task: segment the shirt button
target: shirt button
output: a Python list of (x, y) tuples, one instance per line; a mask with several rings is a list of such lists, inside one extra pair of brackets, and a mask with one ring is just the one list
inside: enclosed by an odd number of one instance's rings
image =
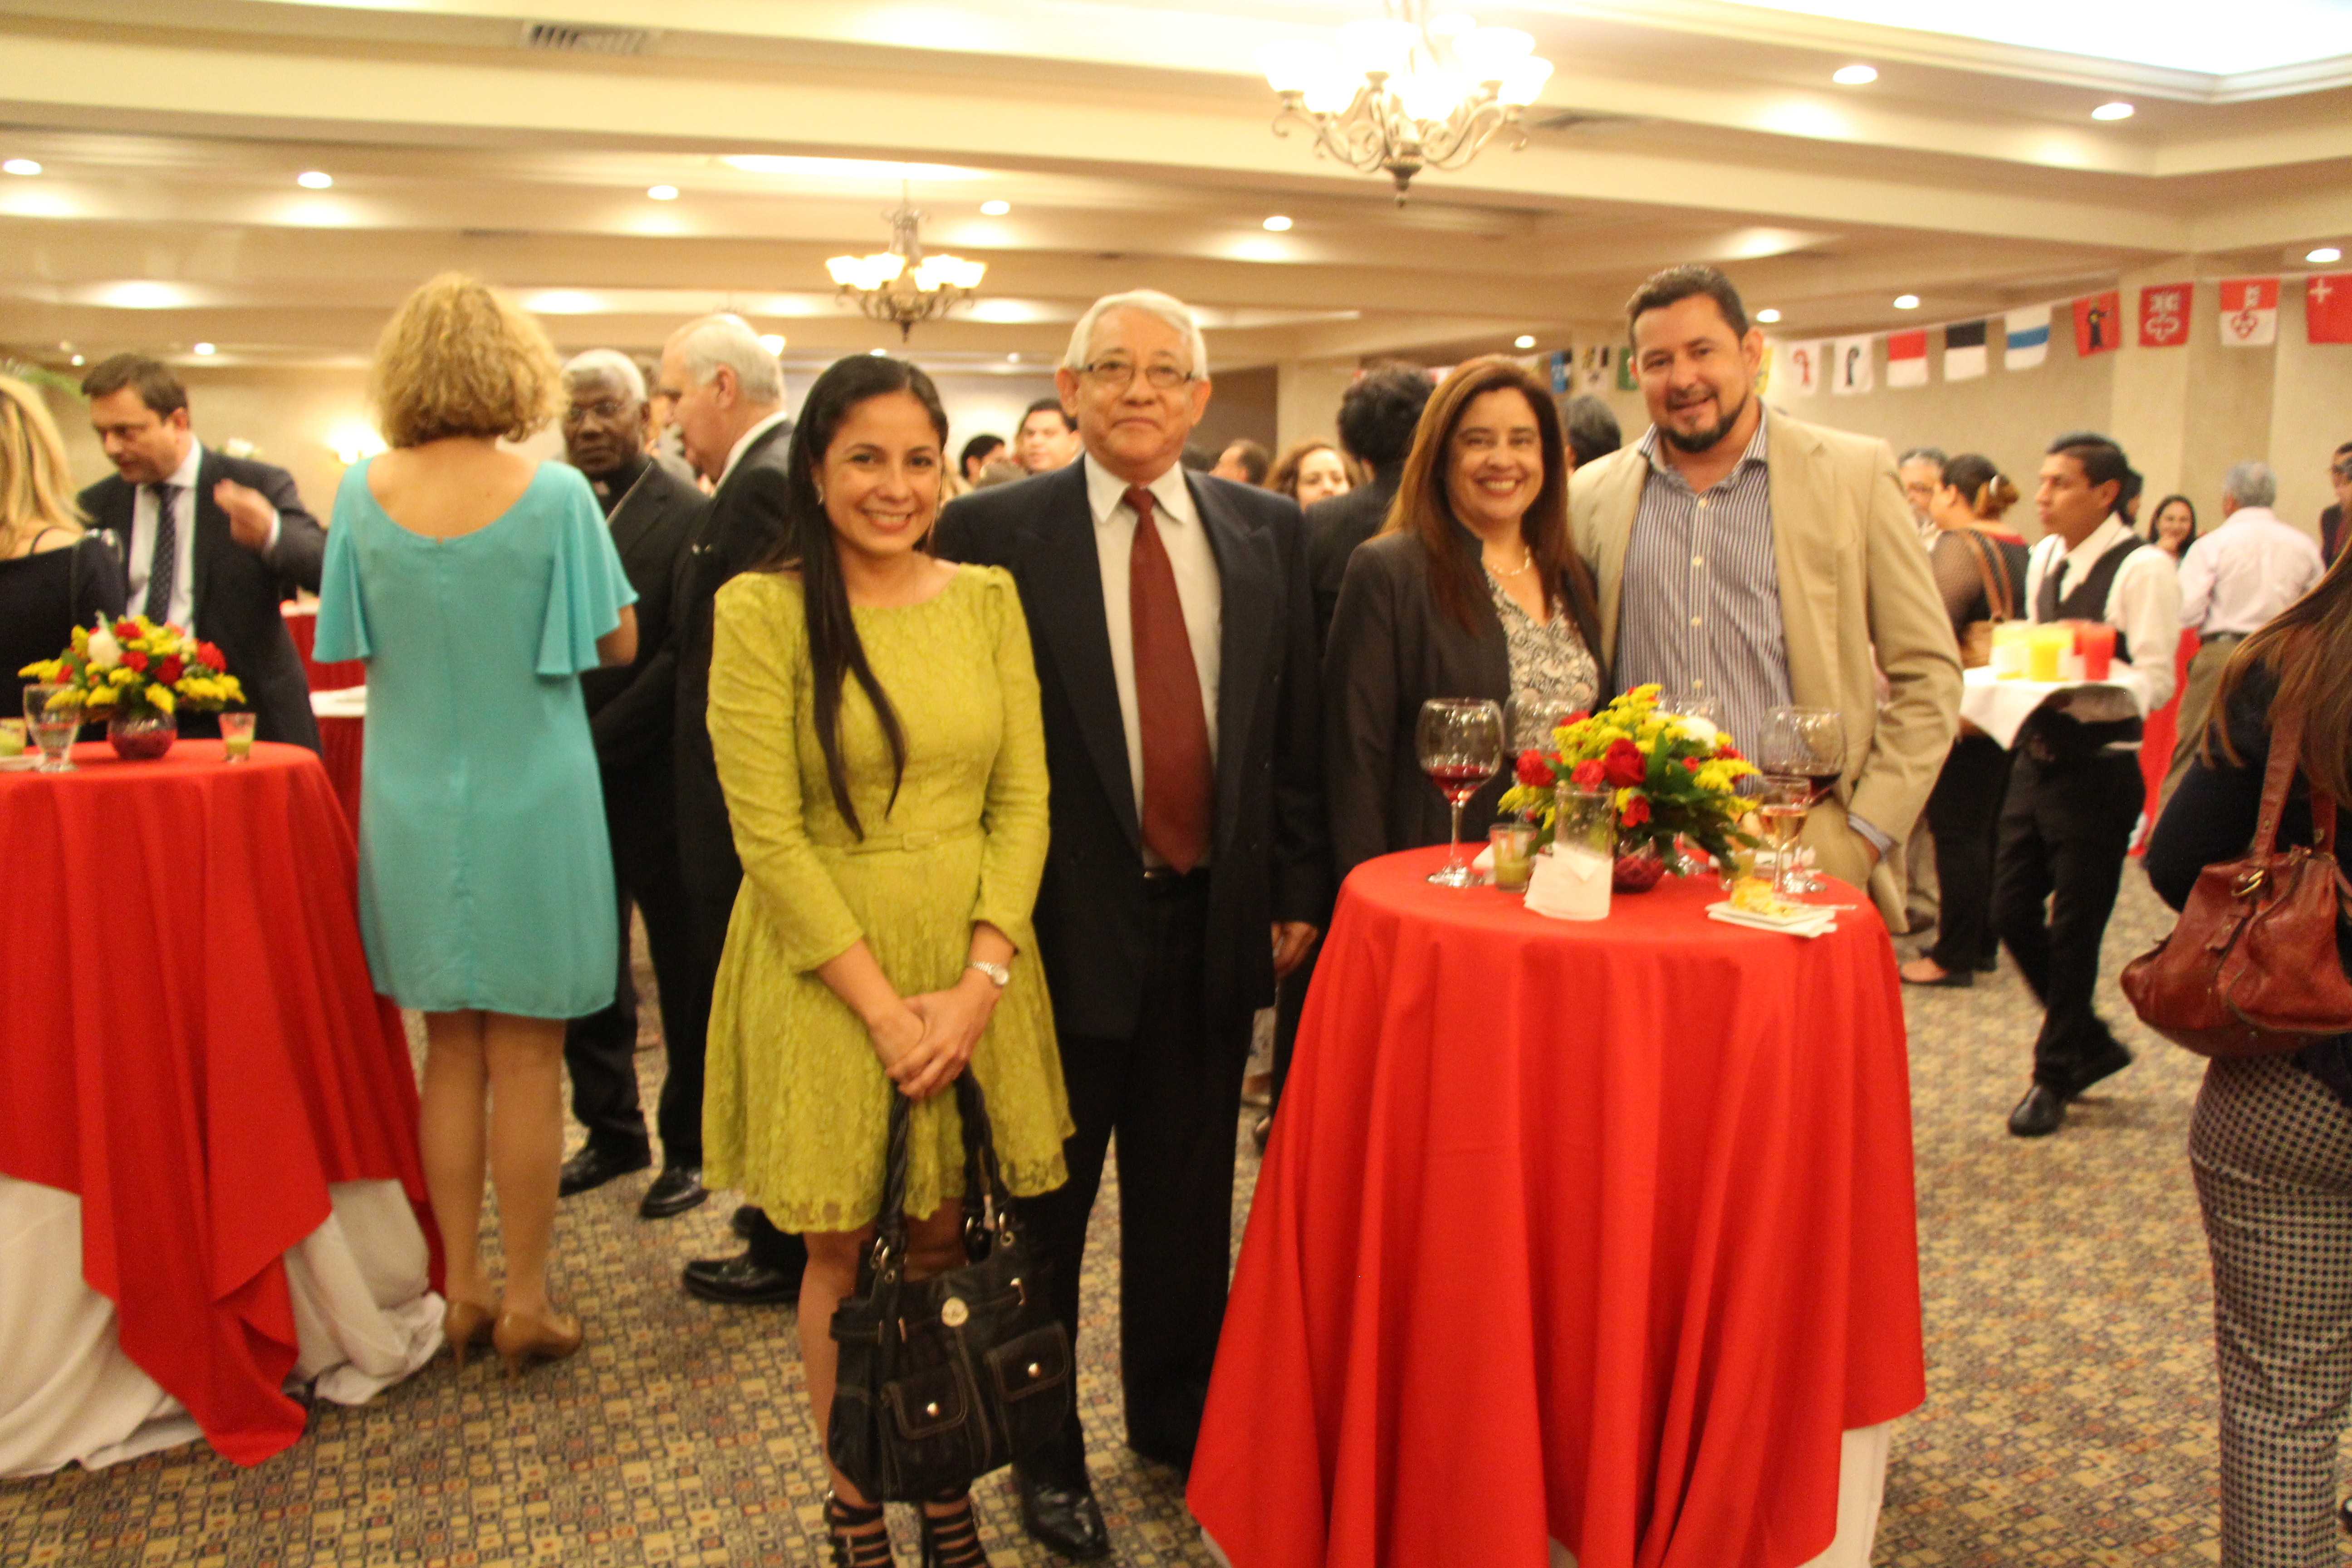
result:
[(1703, 510), (1706, 507), (1708, 503), (1706, 498), (1701, 497), (1696, 500), (1696, 508)]
[(1695, 627), (1702, 625), (1702, 617), (1698, 616), (1692, 616), (1689, 623)]
[(1703, 557), (1694, 556), (1691, 563), (1694, 568), (1703, 568), (1705, 564)]

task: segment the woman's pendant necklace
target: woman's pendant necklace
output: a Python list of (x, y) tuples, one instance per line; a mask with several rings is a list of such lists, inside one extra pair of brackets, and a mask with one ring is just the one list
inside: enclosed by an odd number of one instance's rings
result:
[(1512, 567), (1497, 567), (1488, 563), (1487, 570), (1498, 577), (1516, 578), (1524, 575), (1534, 567), (1534, 563), (1531, 551), (1523, 551), (1523, 560), (1518, 565)]

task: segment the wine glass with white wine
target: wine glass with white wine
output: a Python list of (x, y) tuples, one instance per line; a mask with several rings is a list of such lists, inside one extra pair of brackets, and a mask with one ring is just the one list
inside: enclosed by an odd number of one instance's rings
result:
[[(1806, 782), (1808, 808), (1830, 795), (1845, 766), (1845, 742), (1842, 713), (1836, 710), (1790, 705), (1772, 708), (1767, 714), (1755, 755), (1756, 763), (1768, 776), (1796, 777)], [(1788, 868), (1782, 892), (1818, 892), (1828, 885), (1800, 868)]]

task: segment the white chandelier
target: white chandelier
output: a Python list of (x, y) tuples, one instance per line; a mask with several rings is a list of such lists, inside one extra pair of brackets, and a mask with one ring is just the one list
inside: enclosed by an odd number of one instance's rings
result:
[(919, 224), (926, 215), (913, 208), (902, 185), (902, 201), (897, 211), (882, 215), (893, 230), (888, 250), (862, 257), (842, 256), (830, 258), (825, 265), (844, 300), (855, 300), (867, 318), (898, 325), (905, 342), (914, 323), (940, 317), (970, 299), (985, 273), (986, 264), (943, 253), (924, 254), (919, 236)]
[(1427, 0), (1385, 0), (1385, 16), (1345, 24), (1335, 46), (1313, 41), (1277, 43), (1259, 51), (1258, 61), (1283, 106), (1273, 125), (1277, 135), (1287, 135), (1286, 122), (1296, 121), (1315, 132), (1317, 150), (1365, 173), (1383, 170), (1393, 179), (1402, 205), (1411, 179), (1424, 168), (1453, 169), (1465, 165), (1499, 130), (1512, 129), (1524, 148), (1521, 110), (1534, 100), (1554, 70), (1550, 62), (1534, 55), (1531, 35), (1513, 28), (1483, 26), (1459, 11), (1427, 16)]

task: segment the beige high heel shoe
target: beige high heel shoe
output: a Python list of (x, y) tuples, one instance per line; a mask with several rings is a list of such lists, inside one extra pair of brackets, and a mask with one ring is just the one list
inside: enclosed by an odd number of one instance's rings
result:
[(538, 1313), (503, 1312), (499, 1317), (491, 1338), (509, 1381), (520, 1378), (525, 1363), (532, 1358), (551, 1361), (565, 1360), (579, 1352), (585, 1338), (578, 1319), (549, 1310)]
[(445, 1338), (451, 1352), (455, 1370), (462, 1373), (468, 1352), (472, 1347), (491, 1342), (494, 1308), (453, 1297), (446, 1305), (444, 1319)]

